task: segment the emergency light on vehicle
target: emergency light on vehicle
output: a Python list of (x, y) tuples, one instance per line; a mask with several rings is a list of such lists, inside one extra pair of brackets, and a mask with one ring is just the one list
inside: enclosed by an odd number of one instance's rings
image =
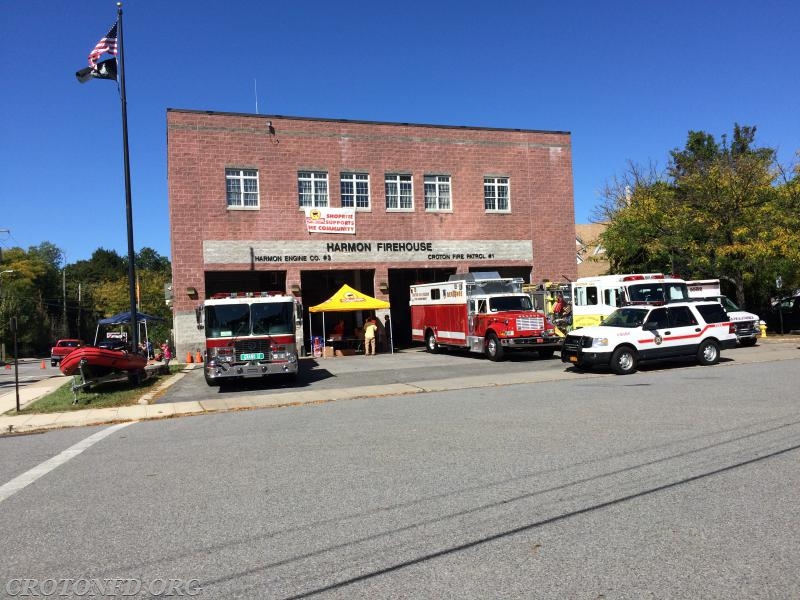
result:
[(237, 298), (265, 297), (280, 296), (284, 295), (283, 292), (277, 291), (263, 291), (259, 292), (219, 292), (212, 294), (211, 299)]
[(650, 274), (630, 275), (623, 277), (621, 281), (632, 281), (645, 280), (660, 279), (664, 279), (665, 277), (664, 275), (659, 273), (660, 274)]

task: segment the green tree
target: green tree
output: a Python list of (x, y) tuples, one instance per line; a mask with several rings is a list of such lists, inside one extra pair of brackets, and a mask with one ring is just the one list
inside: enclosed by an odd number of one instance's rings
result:
[(50, 298), (56, 293), (58, 282), (56, 265), (61, 252), (50, 244), (45, 243), (37, 247), (31, 247), (27, 252), (17, 247), (12, 248), (4, 253), (0, 270), (13, 272), (4, 274), (0, 283), (0, 324), (3, 328), (3, 339), (8, 340), (8, 323), (11, 316), (16, 317), (18, 322), (17, 341), (21, 353), (31, 353), (38, 354), (41, 348), (49, 347), (51, 335), (52, 317)]
[(127, 271), (127, 261), (120, 256), (116, 251), (100, 248), (94, 251), (90, 259), (78, 261), (70, 266), (70, 271), (77, 280), (87, 284), (94, 284), (113, 279), (126, 275)]
[(724, 135), (720, 144), (707, 132), (689, 131), (685, 148), (672, 150), (666, 173), (657, 173), (652, 169), (643, 176), (640, 168), (630, 166), (624, 177), (607, 186), (604, 201), (596, 213), (598, 219), (609, 224), (602, 240), (614, 270), (618, 272), (653, 271), (677, 272), (687, 278), (717, 277), (729, 283), (739, 303), (760, 307), (774, 289), (774, 275), (778, 271), (797, 285), (797, 260), (800, 213), (797, 209), (797, 169), (789, 179), (777, 163), (775, 149), (755, 145), (756, 128), (735, 124), (730, 144)]
[(137, 254), (135, 259), (136, 267), (140, 270), (166, 274), (171, 274), (171, 264), (168, 258), (161, 256), (158, 252), (153, 249), (148, 247), (144, 247)]
[[(16, 315), (19, 324), (18, 339), (21, 354), (44, 356), (56, 338), (66, 336), (93, 340), (98, 318), (129, 310), (130, 304), (127, 261), (115, 252), (101, 248), (95, 251), (90, 259), (64, 265), (64, 253), (50, 242), (44, 242), (28, 249), (12, 248), (3, 253), (0, 271), (13, 271), (0, 277), (0, 341), (8, 341), (8, 319)], [(171, 278), (171, 266), (169, 260), (150, 248), (143, 248), (136, 257), (137, 269), (137, 289), (139, 310), (165, 319), (161, 323), (148, 328), (151, 339), (167, 339), (171, 325), (171, 312), (164, 302), (163, 286)]]

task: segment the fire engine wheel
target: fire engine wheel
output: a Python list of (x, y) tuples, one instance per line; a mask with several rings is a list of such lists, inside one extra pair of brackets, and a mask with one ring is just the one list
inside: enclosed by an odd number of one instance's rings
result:
[(705, 340), (699, 346), (697, 354), (697, 359), (700, 364), (705, 366), (717, 364), (720, 358), (720, 350), (718, 344), (713, 340)]
[(485, 344), (485, 348), (486, 354), (491, 361), (502, 361), (504, 354), (504, 350), (497, 337), (494, 333), (490, 333), (487, 337)]
[(439, 352), (439, 346), (433, 333), (429, 331), (426, 337), (426, 350), (431, 353), (435, 354)]
[(622, 346), (624, 347), (617, 348), (612, 355), (610, 365), (612, 371), (619, 375), (625, 375), (635, 373), (637, 366), (637, 359), (635, 351), (631, 348)]

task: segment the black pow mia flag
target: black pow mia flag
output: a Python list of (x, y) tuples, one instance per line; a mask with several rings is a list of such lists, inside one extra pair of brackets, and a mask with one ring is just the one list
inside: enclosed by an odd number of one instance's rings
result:
[(85, 83), (93, 78), (115, 80), (117, 79), (117, 58), (111, 58), (97, 63), (96, 68), (87, 67), (76, 72), (76, 77), (80, 83)]

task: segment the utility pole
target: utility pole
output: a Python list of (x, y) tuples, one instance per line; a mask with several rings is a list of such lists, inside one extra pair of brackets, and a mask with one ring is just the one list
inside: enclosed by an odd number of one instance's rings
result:
[(66, 264), (62, 272), (62, 287), (63, 309), (62, 324), (63, 322), (63, 337), (69, 337), (67, 318), (66, 288), (65, 280)]
[(78, 286), (78, 306), (76, 326), (77, 335), (76, 337), (83, 340), (81, 333), (81, 313), (82, 305), (81, 307), (82, 297), (82, 285), (79, 281)]

